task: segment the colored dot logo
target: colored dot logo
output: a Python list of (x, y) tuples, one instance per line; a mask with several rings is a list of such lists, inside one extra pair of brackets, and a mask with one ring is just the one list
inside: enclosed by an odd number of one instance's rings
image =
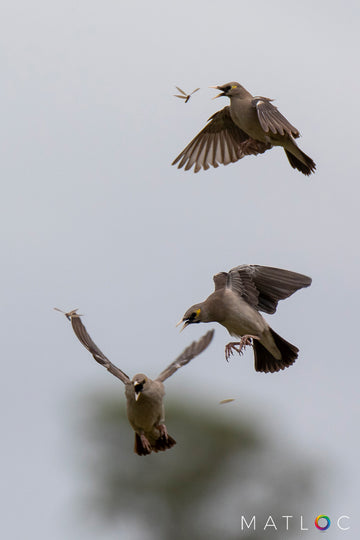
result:
[[(325, 515), (318, 515), (315, 520), (315, 524), (316, 528), (322, 531), (323, 531), (327, 530), (330, 526), (331, 522), (329, 517)], [(321, 520), (321, 524), (319, 523)], [(326, 524), (323, 523), (326, 522)]]

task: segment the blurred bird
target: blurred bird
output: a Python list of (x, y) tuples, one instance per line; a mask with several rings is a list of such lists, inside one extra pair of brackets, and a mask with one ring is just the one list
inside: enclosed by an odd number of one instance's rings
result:
[(110, 362), (93, 341), (89, 335), (76, 309), (64, 314), (71, 322), (73, 330), (79, 340), (99, 364), (103, 365), (108, 371), (124, 383), (127, 403), (127, 413), (128, 419), (135, 433), (135, 446), (134, 451), (139, 455), (146, 455), (152, 452), (165, 451), (177, 443), (166, 431), (163, 399), (165, 392), (163, 382), (180, 368), (185, 365), (207, 348), (213, 338), (214, 330), (209, 331), (199, 340), (193, 343), (184, 350), (180, 356), (165, 369), (160, 374), (156, 379), (152, 380), (142, 373), (136, 374), (132, 380), (120, 369)]
[(270, 267), (255, 265), (241, 265), (227, 272), (218, 273), (213, 278), (215, 285), (215, 291), (203, 302), (194, 305), (188, 309), (178, 324), (184, 323), (182, 329), (190, 324), (202, 322), (217, 322), (224, 326), (232, 336), (242, 339), (238, 342), (230, 342), (225, 349), (225, 356), (227, 361), (234, 350), (241, 354), (247, 345), (252, 345), (254, 350), (255, 370), (262, 372), (276, 372), (293, 364), (298, 355), (298, 348), (283, 339), (271, 329), (259, 311), (271, 314), (275, 312), (279, 300), (287, 298), (299, 289), (310, 286), (312, 280), (307, 276), (286, 270)]
[(198, 172), (202, 168), (206, 171), (210, 165), (217, 168), (219, 163), (226, 165), (242, 158), (247, 155), (258, 155), (275, 146), (283, 146), (291, 166), (306, 175), (313, 173), (316, 168), (315, 162), (299, 148), (294, 140), (300, 136), (299, 131), (293, 126), (288, 121), (271, 102), (271, 99), (259, 96), (253, 96), (242, 86), (236, 82), (232, 82), (219, 86), (211, 87), (222, 91), (215, 98), (223, 96), (230, 98), (230, 104), (210, 117), (206, 126), (186, 147), (171, 164), (174, 165), (180, 161), (178, 168), (185, 166), (185, 170), (189, 170), (194, 165), (194, 173)]
[(185, 94), (187, 93), (183, 91), (183, 90), (176, 86), (177, 90), (182, 94), (180, 95), (174, 95), (174, 96), (185, 100), (185, 103), (187, 103), (192, 95), (199, 90), (201, 89), (199, 88), (197, 88), (189, 94)]

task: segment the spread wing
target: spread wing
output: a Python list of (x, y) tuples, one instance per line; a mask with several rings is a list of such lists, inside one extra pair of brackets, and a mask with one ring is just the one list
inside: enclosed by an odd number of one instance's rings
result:
[(163, 382), (180, 368), (190, 362), (194, 357), (198, 355), (206, 349), (210, 343), (213, 337), (214, 331), (215, 330), (211, 330), (204, 335), (200, 340), (194, 342), (184, 350), (180, 356), (166, 368), (161, 373), (155, 380)]
[(298, 130), (288, 122), (288, 121), (271, 102), (270, 98), (259, 97), (255, 97), (251, 104), (257, 109), (258, 118), (262, 128), (266, 132), (270, 131), (274, 134), (284, 135), (286, 133), (294, 138), (298, 138), (300, 134)]
[(255, 155), (265, 152), (272, 145), (252, 139), (233, 122), (230, 115), (230, 108), (227, 106), (210, 117), (207, 124), (199, 134), (194, 137), (194, 138), (172, 163), (174, 165), (179, 162), (178, 169), (184, 166), (185, 170), (189, 170), (195, 164), (194, 171), (196, 173), (202, 168), (206, 171), (210, 166), (218, 167), (219, 163), (225, 165), (238, 160), (249, 154)]
[(231, 270), (227, 275), (227, 282), (226, 286), (234, 291), (238, 294), (255, 309), (271, 314), (275, 312), (277, 307), (278, 301), (288, 297), (301, 288), (308, 287), (312, 281), (310, 277), (290, 271), (277, 268), (255, 265), (241, 265)]
[(129, 377), (120, 369), (110, 362), (107, 358), (97, 346), (91, 338), (81, 320), (80, 315), (76, 313), (78, 310), (74, 310), (64, 314), (70, 321), (75, 334), (84, 347), (89, 351), (97, 362), (102, 365), (112, 374), (119, 379), (125, 384), (129, 383), (130, 381)]

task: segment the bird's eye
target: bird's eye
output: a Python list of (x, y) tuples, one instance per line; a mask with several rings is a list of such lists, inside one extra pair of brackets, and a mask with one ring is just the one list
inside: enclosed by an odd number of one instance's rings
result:
[[(237, 85), (233, 85), (232, 84), (231, 89), (234, 89), (238, 87)], [(229, 89), (230, 89), (230, 88), (229, 87)]]
[(201, 310), (199, 309), (195, 310), (197, 311), (192, 312), (191, 316), (190, 317), (190, 322), (194, 321), (199, 317)]

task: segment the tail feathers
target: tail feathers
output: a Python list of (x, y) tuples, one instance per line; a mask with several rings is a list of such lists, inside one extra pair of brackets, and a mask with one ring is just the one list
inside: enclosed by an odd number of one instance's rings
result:
[(142, 438), (137, 434), (139, 433), (135, 433), (135, 441), (134, 452), (139, 455), (141, 456), (150, 454), (152, 450), (149, 442), (143, 435)]
[(164, 451), (171, 448), (177, 443), (170, 435), (165, 436), (161, 436), (151, 444), (148, 440), (143, 434), (142, 437), (137, 433), (135, 433), (135, 441), (134, 452), (140, 456), (145, 455), (149, 455), (152, 451), (156, 452), (160, 451)]
[(166, 439), (164, 436), (157, 439), (154, 445), (153, 446), (153, 451), (157, 452), (160, 451), (164, 451), (171, 448), (176, 444), (176, 442), (171, 436), (167, 435)]
[(258, 340), (254, 339), (253, 343), (255, 366), (255, 370), (259, 372), (272, 373), (285, 369), (293, 364), (298, 356), (299, 349), (295, 346), (288, 342), (277, 334), (271, 329), (270, 330), (274, 341), (281, 354), (281, 359), (276, 359)]
[(293, 168), (298, 170), (305, 175), (309, 176), (310, 174), (315, 172), (316, 166), (315, 162), (312, 159), (299, 149), (298, 149), (303, 159), (301, 160), (289, 151), (285, 150), (288, 159), (290, 164)]

